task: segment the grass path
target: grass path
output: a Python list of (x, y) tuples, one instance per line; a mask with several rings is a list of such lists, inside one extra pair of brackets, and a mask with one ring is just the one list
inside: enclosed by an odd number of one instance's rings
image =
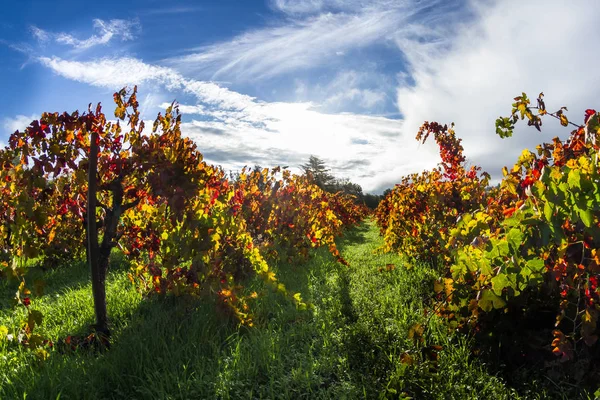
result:
[[(259, 280), (250, 280), (247, 290), (263, 293), (252, 305), (256, 324), (254, 328), (240, 328), (209, 299), (194, 300), (174, 297), (143, 299), (126, 280), (127, 268), (117, 261), (110, 275), (108, 287), (109, 314), (113, 323), (113, 348), (102, 355), (80, 353), (63, 355), (53, 351), (48, 361), (40, 362), (27, 352), (0, 344), (0, 399), (310, 399), (401, 398), (407, 394), (415, 398), (464, 399), (511, 399), (519, 397), (488, 371), (483, 364), (470, 356), (469, 344), (459, 336), (453, 336), (435, 319), (429, 320), (423, 343), (417, 347), (407, 332), (416, 323), (426, 324), (422, 301), (429, 291), (434, 272), (425, 266), (406, 267), (395, 254), (373, 254), (382, 243), (374, 223), (369, 221), (345, 233), (338, 245), (351, 267), (340, 266), (326, 251), (319, 251), (304, 265), (274, 264), (280, 278), (290, 290), (301, 292), (314, 306), (313, 311), (297, 311), (290, 302), (275, 293), (268, 292)], [(93, 321), (91, 291), (84, 265), (74, 265), (47, 274), (48, 291), (33, 304), (46, 315), (43, 327), (44, 334), (54, 339), (85, 330)], [(0, 325), (12, 325), (21, 317), (0, 301)], [(431, 345), (443, 346), (437, 362), (406, 362), (428, 358), (420, 348)], [(0, 283), (0, 299), (10, 298), (10, 289)]]

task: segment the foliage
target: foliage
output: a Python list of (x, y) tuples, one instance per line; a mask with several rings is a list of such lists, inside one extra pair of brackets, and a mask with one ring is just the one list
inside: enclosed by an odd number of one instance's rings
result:
[(371, 210), (375, 210), (378, 206), (380, 201), (381, 201), (384, 196), (369, 193), (365, 193), (363, 197), (364, 204)]
[(241, 172), (236, 183), (236, 197), (240, 203), (240, 210), (248, 224), (248, 228), (256, 242), (265, 253), (278, 257), (277, 248), (285, 251), (289, 257), (295, 255), (306, 259), (311, 248), (326, 246), (338, 261), (345, 263), (338, 250), (334, 240), (337, 235), (341, 234), (341, 227), (355, 224), (365, 217), (366, 209), (355, 204), (352, 198), (341, 193), (330, 194), (311, 182), (308, 177), (293, 175), (287, 170), (277, 168), (270, 171), (266, 169)]
[(324, 190), (330, 191), (333, 184), (336, 178), (330, 173), (330, 169), (326, 167), (325, 162), (321, 159), (315, 156), (311, 155), (307, 163), (300, 166), (309, 180), (315, 184), (320, 188)]
[(340, 179), (336, 178), (332, 186), (332, 190), (329, 190), (333, 193), (340, 192), (347, 195), (354, 197), (358, 203), (362, 203), (364, 200), (364, 196), (361, 185), (352, 182), (347, 178), (342, 178)]
[[(537, 146), (537, 155), (525, 149), (511, 171), (504, 169), (504, 177), (499, 189), (484, 209), (471, 214), (466, 214), (452, 231), (450, 245), (454, 247), (454, 261), (450, 268), (451, 276), (437, 291), (445, 292), (450, 304), (445, 311), (446, 315), (473, 326), (480, 318), (480, 314), (501, 310), (538, 307), (551, 309), (557, 314), (553, 336), (552, 349), (562, 363), (571, 360), (579, 353), (583, 355), (589, 347), (595, 345), (598, 339), (598, 329), (600, 261), (600, 198), (598, 160), (600, 126), (598, 115), (594, 110), (587, 110), (583, 126), (578, 126), (565, 142), (556, 137), (552, 143)], [(504, 137), (512, 135), (512, 124), (519, 116), (528, 118), (529, 124), (539, 129), (542, 115), (551, 115), (560, 120), (563, 126), (570, 124), (563, 113), (564, 107), (552, 115), (546, 112), (542, 93), (538, 99), (538, 115), (534, 115), (526, 95), (515, 98), (511, 117), (499, 120), (498, 124), (507, 128), (498, 134)], [(542, 299), (532, 293), (542, 293)]]
[[(447, 319), (451, 328), (470, 328), (478, 337), (504, 341), (500, 357), (519, 367), (527, 359), (555, 369), (558, 379), (571, 379), (574, 383), (589, 386), (599, 371), (589, 367), (597, 362), (600, 302), (600, 196), (598, 168), (600, 137), (600, 116), (595, 110), (586, 110), (582, 127), (570, 122), (565, 115), (566, 106), (553, 113), (547, 111), (542, 93), (538, 98), (536, 107), (531, 107), (526, 93), (515, 98), (510, 117), (500, 117), (496, 123), (496, 133), (503, 138), (512, 136), (516, 121), (526, 119), (529, 125), (541, 130), (542, 118), (547, 115), (559, 120), (562, 126), (576, 126), (567, 140), (556, 139), (537, 147), (537, 154), (525, 149), (512, 169), (503, 168), (503, 180), (497, 188), (487, 188), (488, 174), (477, 177), (477, 170), (465, 171), (461, 145), (452, 130), (435, 123), (424, 123), (417, 138), (427, 138), (427, 133), (434, 132), (441, 150), (442, 164), (436, 170), (408, 176), (382, 200), (376, 212), (377, 220), (388, 251), (397, 251), (413, 258), (442, 259), (441, 277), (434, 284), (435, 312)], [(550, 348), (556, 357), (548, 361), (544, 356)], [(535, 326), (535, 336), (526, 326)]]
[(191, 139), (182, 136), (180, 129), (181, 117), (174, 103), (158, 116), (150, 133), (146, 132), (138, 110), (137, 87), (130, 94), (124, 89), (114, 95), (116, 122), (108, 121), (100, 105), (83, 113), (45, 113), (25, 130), (11, 135), (8, 147), (0, 152), (2, 187), (0, 206), (4, 212), (0, 226), (0, 242), (2, 246), (1, 270), (21, 281), (16, 297), (19, 305), (26, 307), (30, 316), (39, 314), (29, 308), (31, 291), (25, 286), (26, 269), (22, 267), (28, 260), (62, 254), (76, 258), (87, 244), (97, 316), (96, 330), (108, 335), (105, 284), (111, 250), (117, 246), (133, 265), (130, 280), (143, 289), (161, 293), (187, 294), (216, 293), (244, 324), (252, 325), (246, 297), (241, 295), (239, 280), (250, 274), (257, 274), (275, 290), (288, 296), (300, 309), (307, 308), (299, 293), (290, 294), (265, 261), (265, 247), (273, 243), (287, 245), (290, 252), (306, 255), (310, 248), (326, 246), (339, 261), (344, 262), (333, 240), (344, 224), (356, 223), (365, 213), (344, 195), (330, 195), (300, 176), (293, 176), (286, 171), (281, 179), (274, 179), (280, 170), (242, 173), (236, 182), (231, 182), (221, 169), (207, 164)]
[(466, 169), (461, 140), (456, 137), (453, 127), (443, 126), (433, 122), (425, 122), (421, 127), (416, 139), (425, 142), (431, 133), (440, 148), (441, 163), (438, 167), (430, 171), (412, 174), (403, 178), (381, 201), (376, 211), (376, 218), (385, 242), (385, 251), (396, 251), (411, 258), (429, 261), (437, 261), (440, 257), (447, 258), (449, 254), (445, 246), (450, 227), (454, 225), (458, 217), (465, 213), (478, 209), (486, 198), (486, 188), (489, 178), (487, 173), (479, 174), (480, 168), (474, 166)]

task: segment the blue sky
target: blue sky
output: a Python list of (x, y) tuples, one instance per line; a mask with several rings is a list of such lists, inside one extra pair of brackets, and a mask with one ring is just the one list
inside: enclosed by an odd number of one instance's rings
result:
[(508, 142), (494, 136), (494, 119), (509, 112), (512, 98), (525, 90), (532, 98), (544, 90), (549, 108), (569, 107), (571, 120), (581, 121), (584, 109), (597, 107), (599, 53), (592, 50), (600, 38), (600, 24), (596, 23), (600, 1), (529, 1), (353, 0), (139, 1), (104, 1), (91, 5), (77, 1), (24, 1), (7, 3), (0, 18), (0, 142), (44, 111), (84, 110), (88, 103), (102, 102), (108, 115), (112, 113), (112, 93), (126, 85), (138, 84), (144, 119), (150, 119), (176, 98), (184, 115), (183, 132), (196, 140), (208, 161), (233, 171), (247, 165), (299, 167), (312, 153), (324, 159), (336, 175), (360, 183), (366, 191), (378, 192), (400, 180), (401, 175), (432, 167), (438, 161), (435, 145), (420, 145), (413, 139), (420, 124), (426, 120), (457, 123), (457, 132), (463, 139), (469, 162), (482, 166), (497, 178), (502, 166), (513, 164), (521, 150), (557, 135), (564, 137), (569, 133), (549, 120), (542, 135), (526, 130)]

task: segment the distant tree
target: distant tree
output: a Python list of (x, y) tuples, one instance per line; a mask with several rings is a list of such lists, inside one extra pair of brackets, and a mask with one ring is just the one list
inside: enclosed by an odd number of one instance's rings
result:
[[(365, 195), (363, 194), (362, 187), (358, 184), (351, 182), (349, 178), (337, 178), (331, 174), (324, 161), (317, 157), (311, 155), (307, 163), (300, 166), (306, 175), (318, 186), (322, 189), (328, 192), (333, 193), (341, 192), (355, 197), (356, 204), (365, 204)], [(381, 196), (371, 195), (369, 196), (376, 196), (369, 201), (373, 204), (376, 204), (370, 208), (375, 208), (379, 202)]]
[(343, 193), (355, 196), (358, 202), (362, 203), (363, 197), (362, 187), (359, 185), (350, 181), (348, 178), (344, 178), (340, 179), (336, 179), (332, 185), (333, 192), (343, 192)]
[(311, 155), (307, 163), (300, 166), (305, 174), (319, 187), (324, 190), (328, 191), (332, 191), (335, 180), (334, 176), (330, 174), (330, 169), (326, 167), (325, 162), (321, 159), (315, 156)]
[(379, 203), (383, 197), (382, 195), (377, 195), (369, 193), (365, 194), (364, 193), (363, 200), (364, 204), (369, 208), (372, 209), (376, 209), (379, 204)]

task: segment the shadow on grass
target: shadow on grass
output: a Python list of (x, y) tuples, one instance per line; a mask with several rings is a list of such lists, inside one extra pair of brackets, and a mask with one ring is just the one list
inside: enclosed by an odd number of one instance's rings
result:
[(363, 244), (367, 242), (366, 234), (370, 229), (366, 222), (363, 222), (359, 224), (344, 231), (343, 233), (337, 240), (338, 245), (343, 246), (352, 244), (353, 245)]
[[(33, 292), (34, 297), (52, 296), (90, 284), (90, 273), (85, 259), (77, 259), (64, 262), (61, 266), (49, 269), (44, 268), (42, 265), (35, 265), (29, 268), (25, 276), (25, 280), (28, 288)], [(2, 279), (0, 282), (0, 311), (11, 308), (15, 305), (13, 299), (19, 285), (19, 281), (15, 280)], [(129, 269), (129, 264), (122, 253), (116, 251), (111, 254), (109, 269), (109, 273)], [(39, 289), (40, 293), (36, 293)]]
[[(288, 398), (292, 399), (375, 398), (387, 381), (390, 368), (387, 351), (394, 350), (383, 327), (387, 317), (398, 317), (391, 312), (377, 317), (379, 300), (394, 284), (387, 285), (375, 268), (391, 256), (382, 256), (364, 267), (354, 269), (335, 263), (327, 249), (318, 249), (306, 264), (298, 265), (279, 264), (277, 274), (291, 293), (300, 292), (305, 300), (315, 305), (311, 312), (297, 311), (291, 301), (276, 293), (269, 292), (258, 278), (243, 283), (247, 290), (262, 294), (250, 303), (256, 325), (252, 329), (238, 328), (235, 319), (212, 297), (198, 299), (167, 297), (153, 297), (126, 309), (126, 276), (118, 275), (121, 283), (109, 299), (109, 312), (113, 320), (113, 345), (110, 351), (100, 354), (77, 352), (70, 354), (51, 353), (50, 358), (39, 365), (34, 361), (17, 373), (10, 372), (11, 385), (3, 388), (0, 380), (0, 398), (33, 398), (56, 399), (60, 393), (61, 398), (92, 399), (132, 398), (136, 399), (243, 398)], [(372, 225), (364, 224), (350, 230), (346, 233), (367, 242), (374, 234)], [(363, 248), (347, 240), (346, 245), (360, 252)], [(390, 309), (399, 302), (394, 298), (386, 305)], [(392, 336), (405, 337), (405, 332), (395, 331)]]
[(110, 399), (115, 398), (162, 398), (177, 399), (200, 398), (358, 398), (366, 389), (362, 385), (364, 378), (348, 371), (347, 359), (357, 366), (362, 363), (361, 351), (375, 347), (350, 332), (340, 335), (340, 327), (350, 326), (359, 317), (352, 306), (347, 268), (334, 263), (329, 252), (317, 251), (307, 265), (299, 266), (280, 265), (279, 275), (290, 291), (300, 291), (307, 301), (315, 302), (321, 313), (296, 310), (292, 302), (277, 293), (265, 292), (264, 283), (258, 279), (253, 279), (245, 285), (249, 291), (255, 290), (264, 294), (252, 304), (256, 328), (237, 328), (237, 322), (227, 309), (218, 304), (214, 296), (200, 299), (167, 297), (151, 297), (132, 310), (129, 318), (120, 318), (115, 327), (111, 350), (104, 353), (78, 352), (64, 354), (52, 352), (48, 360), (10, 377), (12, 385), (0, 390), (0, 398), (54, 398)]
[[(76, 399), (147, 398), (164, 398), (169, 393), (175, 394), (182, 390), (176, 386), (192, 374), (206, 374), (194, 379), (199, 398), (209, 398), (214, 389), (209, 382), (215, 382), (218, 369), (213, 363), (218, 361), (221, 349), (216, 344), (226, 342), (226, 338), (235, 331), (234, 319), (215, 312), (215, 304), (205, 299), (201, 301), (174, 297), (160, 298), (156, 297), (141, 303), (129, 321), (121, 321), (122, 325), (116, 329), (112, 339), (113, 344), (111, 350), (101, 353), (93, 350), (57, 351), (50, 352), (50, 358), (38, 365), (33, 364), (34, 374), (22, 373), (12, 377), (12, 392), (2, 393), (8, 398), (25, 398), (26, 394), (33, 398), (71, 398)], [(196, 390), (185, 390), (190, 394)]]

